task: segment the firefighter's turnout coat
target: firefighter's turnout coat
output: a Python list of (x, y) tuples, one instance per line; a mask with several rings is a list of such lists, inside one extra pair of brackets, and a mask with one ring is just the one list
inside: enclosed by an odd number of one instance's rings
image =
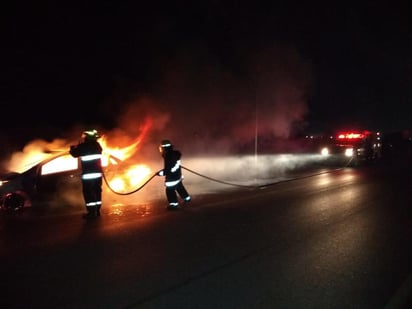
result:
[(164, 167), (162, 171), (161, 172), (161, 176), (165, 176), (165, 183), (166, 187), (172, 187), (174, 186), (181, 181), (182, 176), (181, 169), (181, 152), (177, 150), (169, 150), (165, 152), (164, 161)]
[(101, 205), (101, 200), (102, 170), (102, 164), (101, 160), (102, 156), (102, 148), (97, 140), (86, 140), (76, 146), (70, 146), (70, 154), (74, 157), (79, 157), (81, 163), (82, 173), (83, 195), (86, 203), (86, 207), (92, 207)]
[(177, 195), (176, 192), (179, 194), (184, 201), (188, 202), (191, 198), (183, 184), (182, 181), (183, 180), (181, 168), (181, 152), (177, 150), (171, 149), (167, 149), (164, 153), (164, 168), (159, 172), (159, 176), (165, 176), (166, 195), (169, 203), (169, 207), (177, 207), (178, 205)]

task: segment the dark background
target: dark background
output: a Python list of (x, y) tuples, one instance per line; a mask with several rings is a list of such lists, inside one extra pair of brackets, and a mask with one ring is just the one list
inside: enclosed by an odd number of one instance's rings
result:
[[(159, 127), (159, 131), (179, 129), (190, 132), (189, 136), (215, 137), (225, 132), (253, 131), (254, 108), (266, 115), (260, 128), (275, 135), (286, 135), (297, 129), (309, 132), (320, 132), (351, 127), (387, 132), (411, 128), (412, 31), (409, 6), (402, 4), (372, 1), (337, 4), (331, 2), (189, 1), (167, 1), (153, 2), (104, 0), (73, 2), (16, 2), (3, 7), (1, 26), (2, 50), (0, 77), (1, 133), (5, 145), (17, 141), (22, 144), (34, 138), (52, 138), (63, 135), (74, 126), (97, 125), (109, 131), (119, 126), (120, 120), (133, 109), (134, 120), (168, 114), (166, 125)], [(246, 124), (244, 128), (228, 126), (234, 130), (219, 125), (227, 118)], [(284, 125), (282, 129), (273, 126), (271, 122)], [(208, 117), (204, 111), (210, 111), (213, 117)], [(195, 126), (204, 120), (201, 129)]]

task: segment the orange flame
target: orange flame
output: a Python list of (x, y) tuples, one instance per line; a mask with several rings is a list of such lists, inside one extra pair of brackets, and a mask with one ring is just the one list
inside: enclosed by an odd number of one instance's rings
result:
[[(151, 121), (148, 119), (143, 126), (137, 139), (129, 145), (125, 147), (111, 146), (108, 137), (102, 136), (99, 142), (103, 149), (102, 165), (106, 170), (114, 166), (120, 167), (113, 170), (115, 174), (107, 179), (111, 190), (127, 192), (134, 189), (145, 181), (152, 170), (145, 164), (128, 164), (127, 160), (131, 158), (138, 150), (151, 125)], [(36, 140), (31, 142), (24, 148), (22, 152), (14, 153), (8, 165), (9, 171), (23, 172), (36, 165), (42, 163), (40, 173), (43, 175), (66, 171), (77, 170), (79, 166), (77, 158), (73, 158), (68, 152), (69, 145), (65, 141), (59, 140), (49, 143), (40, 140)], [(117, 144), (116, 140), (111, 141), (111, 144)], [(56, 156), (56, 158), (47, 162), (45, 161)]]
[(118, 160), (123, 161), (131, 157), (137, 150), (137, 146), (139, 145), (140, 141), (141, 140), (138, 140), (132, 144), (128, 146), (123, 148), (117, 147), (116, 146), (112, 147), (109, 146), (107, 141), (106, 136), (102, 136), (100, 140), (99, 141), (103, 149), (103, 153), (102, 164), (103, 166), (107, 166), (110, 164), (117, 164), (116, 158)]
[[(148, 118), (142, 129), (140, 134), (136, 140), (130, 145), (122, 148), (115, 146), (109, 146), (108, 139), (104, 135), (100, 138), (99, 142), (103, 149), (103, 158), (102, 162), (103, 166), (107, 166), (111, 163), (112, 164), (116, 164), (116, 160), (124, 161), (134, 155), (138, 149), (142, 141), (151, 125), (151, 122)], [(110, 159), (114, 158), (114, 160)]]
[[(139, 148), (143, 139), (147, 133), (151, 125), (151, 121), (147, 119), (137, 139), (132, 144), (122, 148), (115, 146), (110, 146), (105, 136), (102, 136), (99, 141), (103, 149), (102, 165), (105, 167), (112, 165), (124, 165), (125, 161), (133, 156)], [(151, 173), (151, 169), (145, 164), (134, 164), (121, 169), (117, 169), (115, 175), (111, 179), (107, 179), (110, 187), (113, 191), (126, 192), (135, 189), (138, 185), (142, 184)]]
[(147, 165), (143, 164), (135, 165), (128, 168), (124, 173), (117, 175), (109, 181), (109, 185), (111, 189), (117, 192), (122, 192), (129, 191), (133, 189), (138, 187), (151, 173), (150, 169)]

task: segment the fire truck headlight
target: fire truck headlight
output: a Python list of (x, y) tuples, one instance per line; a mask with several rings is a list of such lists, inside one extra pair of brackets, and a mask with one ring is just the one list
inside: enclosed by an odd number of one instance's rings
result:
[(321, 149), (321, 154), (322, 156), (326, 156), (329, 155), (329, 149), (326, 147), (325, 147)]
[(353, 155), (353, 148), (347, 148), (345, 151), (345, 156), (348, 157), (352, 157)]

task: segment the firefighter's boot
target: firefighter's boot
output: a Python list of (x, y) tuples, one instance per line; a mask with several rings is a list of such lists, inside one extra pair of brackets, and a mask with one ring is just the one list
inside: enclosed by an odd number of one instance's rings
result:
[(177, 202), (170, 202), (168, 206), (167, 207), (168, 210), (177, 210), (179, 206), (179, 203)]

